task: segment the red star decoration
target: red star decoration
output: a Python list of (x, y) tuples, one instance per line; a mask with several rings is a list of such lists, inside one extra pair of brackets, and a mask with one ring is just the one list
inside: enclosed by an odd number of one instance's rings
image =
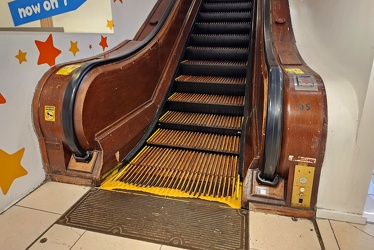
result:
[(35, 40), (35, 43), (40, 53), (37, 64), (40, 65), (45, 63), (51, 66), (55, 65), (55, 60), (60, 53), (61, 55), (61, 50), (57, 49), (53, 44), (53, 38), (51, 33), (45, 42), (40, 42), (42, 41)]
[(92, 45), (90, 43), (89, 48), (90, 49), (92, 49)]
[[(123, 5), (123, 0), (119, 0), (120, 1)], [(116, 0), (113, 1), (116, 2)]]
[(6, 100), (0, 92), (0, 104), (5, 104), (6, 102)]
[(103, 49), (103, 51), (108, 47), (107, 42), (107, 37), (105, 37), (101, 35), (101, 40), (99, 44)]

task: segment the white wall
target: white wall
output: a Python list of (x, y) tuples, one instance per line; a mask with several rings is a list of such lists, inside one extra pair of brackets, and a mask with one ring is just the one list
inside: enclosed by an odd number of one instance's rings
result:
[(328, 107), (328, 129), (326, 151), (321, 177), (317, 205), (318, 209), (317, 216), (358, 222), (364, 222), (362, 214), (370, 180), (370, 174), (373, 168), (374, 145), (369, 141), (373, 139), (374, 118), (370, 114), (370, 108), (373, 107), (374, 83), (372, 67), (374, 52), (374, 1), (370, 0), (351, 1), (347, 0), (290, 0), (291, 17), (298, 49), (307, 64), (322, 76), (326, 87)]
[[(104, 51), (99, 44), (101, 39), (101, 34), (77, 34), (29, 32), (0, 32), (0, 93), (6, 100), (6, 104), (0, 104), (0, 150), (10, 155), (24, 148), (25, 151), (20, 164), (29, 174), (15, 179), (5, 196), (0, 189), (0, 213), (42, 183), (45, 178), (38, 142), (33, 127), (31, 110), (32, 100), (36, 85), (41, 77), (48, 69), (49, 65), (45, 64), (37, 65), (39, 53), (34, 41), (45, 41), (52, 33), (54, 46), (62, 52), (56, 59), (56, 64), (96, 55)], [(115, 34), (104, 34), (107, 38), (108, 49), (114, 47), (124, 40), (133, 38), (157, 0), (127, 0), (122, 3), (118, 1), (111, 3), (115, 30)], [(79, 51), (75, 56), (69, 50), (71, 41), (78, 42)], [(20, 64), (16, 56), (20, 50), (26, 53), (27, 61)], [(13, 166), (8, 162), (9, 166), (0, 166), (1, 172)], [(92, 50), (88, 46), (92, 44)]]

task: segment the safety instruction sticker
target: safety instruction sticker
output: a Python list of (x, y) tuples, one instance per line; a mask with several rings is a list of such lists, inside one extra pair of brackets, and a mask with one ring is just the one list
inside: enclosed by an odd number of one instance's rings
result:
[(285, 68), (285, 70), (287, 73), (301, 75), (299, 74), (304, 74), (304, 72), (299, 68)]
[(56, 74), (61, 75), (68, 75), (74, 70), (80, 67), (82, 65), (80, 64), (76, 64), (74, 65), (68, 65), (63, 67), (56, 72)]
[(55, 106), (45, 106), (44, 110), (45, 120), (45, 121), (49, 121), (54, 122), (55, 120)]

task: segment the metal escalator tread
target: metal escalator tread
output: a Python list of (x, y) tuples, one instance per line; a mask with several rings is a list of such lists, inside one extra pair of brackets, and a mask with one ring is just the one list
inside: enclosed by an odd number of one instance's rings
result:
[(203, 94), (187, 93), (179, 93), (177, 92), (168, 98), (169, 101), (180, 102), (200, 103), (209, 104), (231, 105), (244, 105), (244, 97), (242, 96), (238, 96), (216, 95)]
[(229, 197), (233, 197), (236, 190), (236, 185), (238, 160), (238, 156), (230, 155), (209, 153), (187, 150), (148, 146), (146, 146), (133, 161), (127, 166), (127, 170), (117, 179), (123, 183), (143, 187), (150, 187), (174, 189), (196, 196)]
[(199, 76), (185, 75), (181, 75), (176, 78), (176, 81), (183, 82), (194, 82), (207, 83), (226, 84), (237, 84), (244, 85), (247, 78), (243, 77), (230, 77), (210, 76)]
[(218, 152), (223, 153), (239, 154), (239, 143), (240, 137), (238, 136), (225, 135), (206, 133), (199, 132), (185, 131), (163, 129), (159, 129), (147, 140), (147, 144), (152, 145), (176, 147), (187, 149), (201, 150)]
[(229, 116), (213, 114), (200, 113), (180, 112), (172, 111), (168, 111), (165, 115), (161, 117), (159, 121), (164, 123), (185, 124), (185, 125), (198, 126), (213, 127), (231, 129), (235, 129), (239, 130), (241, 128), (243, 117), (241, 116)]
[(212, 61), (194, 60), (186, 60), (182, 62), (182, 64), (191, 65), (215, 65), (232, 66), (246, 66), (247, 64), (247, 62), (245, 61)]

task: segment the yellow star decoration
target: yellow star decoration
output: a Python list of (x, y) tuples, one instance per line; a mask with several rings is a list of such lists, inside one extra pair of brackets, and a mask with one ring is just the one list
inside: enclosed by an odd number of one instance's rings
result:
[(114, 25), (113, 20), (107, 20), (107, 25), (105, 26), (111, 29), (109, 30), (113, 30)]
[(22, 52), (20, 49), (18, 53), (15, 57), (19, 60), (19, 64), (22, 64), (23, 62), (27, 62), (26, 56), (27, 52)]
[(10, 188), (14, 180), (18, 178), (28, 174), (28, 172), (21, 166), (21, 162), (25, 149), (26, 148), (23, 148), (13, 154), (9, 154), (2, 150), (0, 150), (0, 186), (4, 195), (6, 195)]
[(74, 42), (70, 41), (70, 46), (71, 44), (69, 51), (73, 53), (74, 57), (76, 56), (76, 53), (80, 51), (78, 47), (78, 41)]

